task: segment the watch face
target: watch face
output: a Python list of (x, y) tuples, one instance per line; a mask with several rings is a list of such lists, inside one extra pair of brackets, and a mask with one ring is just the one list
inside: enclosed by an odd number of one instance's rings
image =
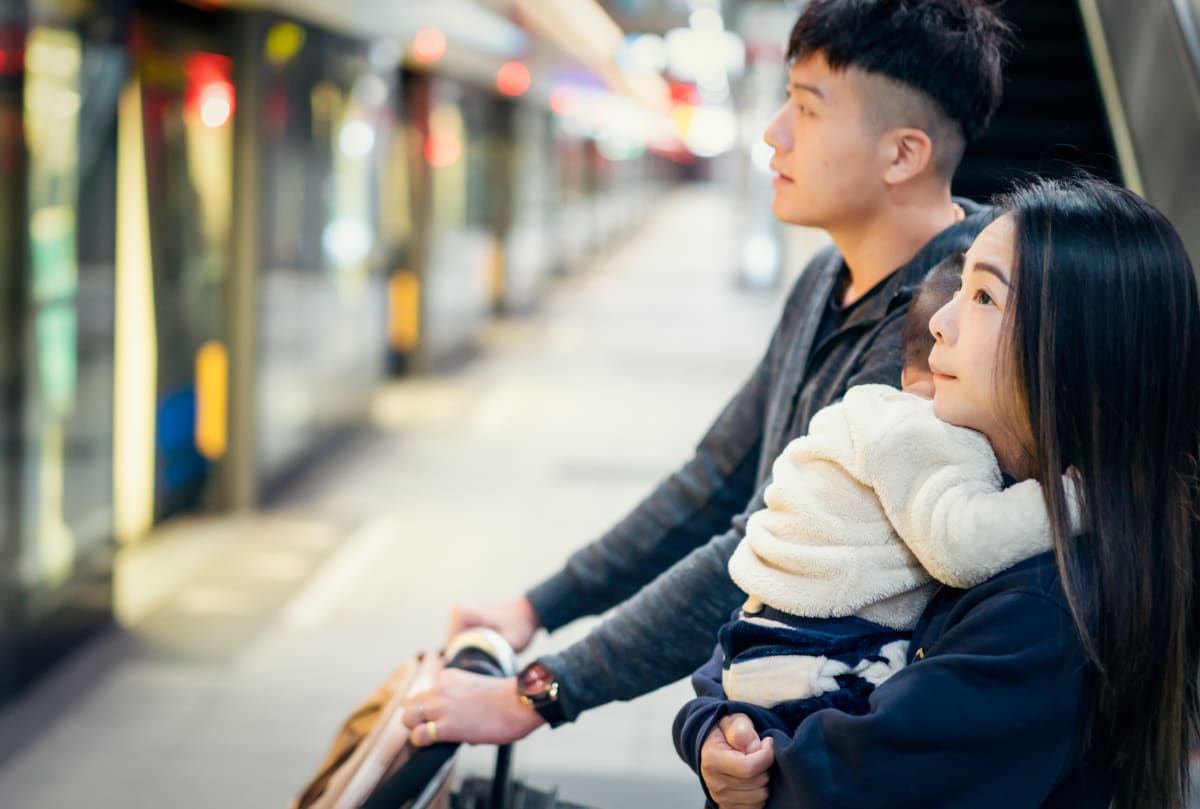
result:
[(552, 674), (542, 665), (536, 663), (529, 666), (521, 673), (518, 684), (521, 692), (530, 697), (538, 697), (544, 695), (549, 689), (554, 679)]

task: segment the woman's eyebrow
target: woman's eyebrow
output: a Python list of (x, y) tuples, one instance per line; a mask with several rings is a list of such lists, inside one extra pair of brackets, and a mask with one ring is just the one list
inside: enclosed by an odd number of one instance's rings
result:
[(986, 262), (978, 261), (973, 263), (972, 271), (982, 271), (993, 275), (1007, 287), (1011, 286), (1004, 273), (996, 266)]

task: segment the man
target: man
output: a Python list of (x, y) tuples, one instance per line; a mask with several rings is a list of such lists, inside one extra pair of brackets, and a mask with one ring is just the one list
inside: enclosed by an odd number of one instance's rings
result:
[(759, 509), (773, 460), (819, 409), (839, 399), (850, 386), (867, 383), (900, 384), (900, 334), (910, 295), (929, 268), (953, 251), (965, 250), (990, 217), (987, 209), (951, 198), (950, 182), (968, 141), (983, 133), (1000, 100), (1007, 28), (982, 0), (811, 0), (790, 34), (787, 98), (763, 136), (774, 151), (774, 213), (784, 222), (826, 229), (834, 245), (814, 258), (793, 287), (764, 358), (704, 436), (693, 457), (606, 535), (572, 555), (563, 570), (509, 603), (459, 605), (452, 619), (452, 631), (476, 625), (493, 627), (521, 650), (540, 625), (551, 631), (578, 618), (621, 606), (583, 640), (526, 668), (515, 682), (446, 670), (432, 690), (411, 698), (403, 715), (417, 745), (436, 739), (498, 744), (522, 738), (543, 723), (558, 725), (609, 701), (631, 699), (690, 674), (711, 655), (717, 630), (744, 597), (728, 576), (727, 563), (744, 530), (744, 515)]

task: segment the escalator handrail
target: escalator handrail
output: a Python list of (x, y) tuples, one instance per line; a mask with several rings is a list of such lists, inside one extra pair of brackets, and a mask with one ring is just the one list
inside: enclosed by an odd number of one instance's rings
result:
[(1200, 88), (1200, 15), (1197, 11), (1197, 0), (1172, 0), (1172, 6), (1175, 12), (1178, 25), (1198, 88)]

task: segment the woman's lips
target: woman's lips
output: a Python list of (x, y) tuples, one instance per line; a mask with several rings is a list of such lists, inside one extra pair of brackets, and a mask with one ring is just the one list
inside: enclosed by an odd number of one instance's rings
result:
[(955, 376), (945, 373), (931, 363), (929, 369), (935, 380), (950, 381), (956, 379)]

